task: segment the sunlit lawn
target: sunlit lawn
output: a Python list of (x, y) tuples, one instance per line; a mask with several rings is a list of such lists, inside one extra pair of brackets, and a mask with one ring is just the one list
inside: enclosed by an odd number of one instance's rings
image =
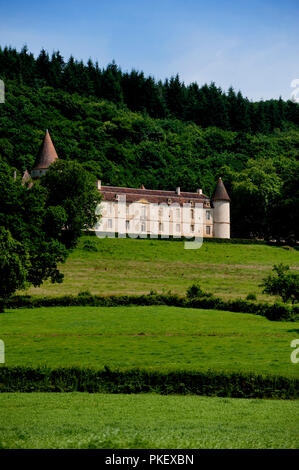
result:
[(76, 366), (101, 368), (105, 365), (116, 368), (143, 367), (158, 369), (186, 369), (203, 370), (210, 369), (226, 371), (243, 371), (299, 377), (298, 365), (291, 362), (290, 357), (291, 351), (290, 342), (299, 335), (299, 322), (272, 322), (263, 317), (240, 313), (161, 306), (133, 307), (64, 307), (8, 310), (0, 316), (0, 336), (5, 341), (7, 366), (25, 365)]
[[(262, 280), (271, 270), (273, 265), (277, 263), (284, 263), (299, 269), (299, 252), (293, 249), (288, 250), (281, 247), (275, 247), (260, 245), (250, 245), (206, 243), (198, 250), (184, 250), (184, 243), (180, 241), (139, 240), (129, 239), (100, 239), (96, 237), (82, 237), (78, 248), (74, 250), (62, 268), (66, 278), (62, 284), (53, 284), (46, 282), (39, 288), (31, 288), (28, 292), (34, 295), (53, 295), (76, 294), (81, 291), (87, 290), (95, 294), (130, 294), (147, 293), (152, 289), (161, 292), (170, 290), (177, 293), (184, 293), (189, 285), (199, 280), (204, 289), (224, 298), (244, 297), (249, 293), (255, 293), (259, 299), (274, 301), (269, 297), (263, 295), (259, 285)], [(98, 252), (89, 252), (82, 249), (86, 239), (93, 241), (98, 248)]]
[(122, 395), (74, 393), (32, 393), (28, 394), (16, 393), (2, 393), (0, 397), (0, 448), (163, 448), (190, 448), (194, 449), (209, 448), (298, 448), (298, 401), (247, 399), (210, 398), (195, 396), (162, 396), (149, 394), (129, 395)]

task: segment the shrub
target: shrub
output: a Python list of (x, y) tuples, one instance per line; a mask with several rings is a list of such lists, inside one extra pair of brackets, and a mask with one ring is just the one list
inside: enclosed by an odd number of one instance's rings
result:
[(256, 301), (257, 299), (256, 295), (252, 293), (250, 293), (246, 296), (246, 300), (251, 301)]
[(288, 265), (278, 264), (280, 265), (274, 265), (273, 269), (274, 275), (270, 275), (263, 280), (262, 287), (264, 287), (263, 292), (272, 295), (279, 295), (285, 303), (290, 302), (291, 300), (292, 304), (299, 302), (299, 274), (294, 272), (290, 272)]
[(188, 288), (186, 292), (186, 296), (188, 299), (206, 297), (212, 297), (212, 294), (204, 292), (200, 286), (199, 284), (193, 284)]

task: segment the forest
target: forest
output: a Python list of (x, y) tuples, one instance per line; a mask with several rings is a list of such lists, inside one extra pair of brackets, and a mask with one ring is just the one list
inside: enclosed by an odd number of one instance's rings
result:
[(71, 57), (66, 63), (58, 51), (50, 55), (43, 49), (37, 58), (24, 47), (21, 51), (6, 47), (0, 50), (0, 77), (5, 83), (5, 103), (0, 105), (0, 158), (21, 173), (26, 169), (31, 169), (46, 128), (49, 130), (60, 159), (78, 161), (105, 184), (137, 187), (143, 184), (150, 189), (173, 189), (179, 185), (183, 191), (193, 191), (200, 187), (206, 195), (211, 195), (218, 177), (222, 176), (231, 198), (232, 237), (283, 238), (292, 243), (298, 238), (299, 202), (298, 186), (299, 174), (298, 154), (299, 144), (299, 104), (281, 99), (253, 102), (231, 88), (226, 93), (213, 83), (200, 87), (195, 83), (186, 86), (176, 75), (163, 83), (136, 71), (123, 72), (114, 62), (103, 68), (89, 60), (87, 65)]

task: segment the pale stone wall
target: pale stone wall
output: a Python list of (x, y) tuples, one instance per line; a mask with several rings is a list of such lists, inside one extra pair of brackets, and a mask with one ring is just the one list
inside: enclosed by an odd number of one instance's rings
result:
[(204, 209), (204, 232), (203, 236), (207, 238), (213, 238), (214, 234), (213, 224), (214, 218), (214, 210), (211, 208), (207, 208), (209, 209)]
[(229, 224), (228, 229), (223, 227), (221, 218), (226, 212), (216, 202), (216, 213), (220, 224), (215, 226), (215, 209), (211, 208), (193, 207), (190, 205), (181, 206), (177, 203), (167, 204), (153, 204), (143, 200), (132, 203), (121, 202), (121, 198), (120, 201), (102, 201), (99, 206), (102, 216), (96, 230), (100, 232), (112, 232), (119, 233), (138, 234), (145, 237), (149, 235), (166, 237), (170, 236), (179, 237), (183, 236), (192, 237), (206, 237), (210, 238), (218, 236), (222, 238), (229, 238)]

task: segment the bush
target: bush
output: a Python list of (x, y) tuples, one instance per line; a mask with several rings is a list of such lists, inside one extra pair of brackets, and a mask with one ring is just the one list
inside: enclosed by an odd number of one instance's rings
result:
[(199, 284), (193, 284), (187, 289), (186, 294), (187, 299), (200, 298), (204, 297), (206, 298), (210, 298), (214, 296), (210, 293), (207, 293), (202, 290)]
[(280, 265), (274, 265), (273, 269), (274, 275), (270, 275), (264, 278), (263, 282), (260, 286), (264, 287), (263, 292), (272, 295), (279, 295), (285, 303), (290, 301), (294, 304), (299, 302), (299, 273), (291, 272), (288, 265), (278, 264)]
[(192, 298), (201, 297), (204, 295), (204, 292), (199, 285), (200, 284), (193, 284), (187, 289), (186, 293), (186, 297), (190, 299)]
[(246, 300), (251, 301), (256, 301), (257, 299), (256, 295), (252, 293), (250, 293), (246, 296)]

